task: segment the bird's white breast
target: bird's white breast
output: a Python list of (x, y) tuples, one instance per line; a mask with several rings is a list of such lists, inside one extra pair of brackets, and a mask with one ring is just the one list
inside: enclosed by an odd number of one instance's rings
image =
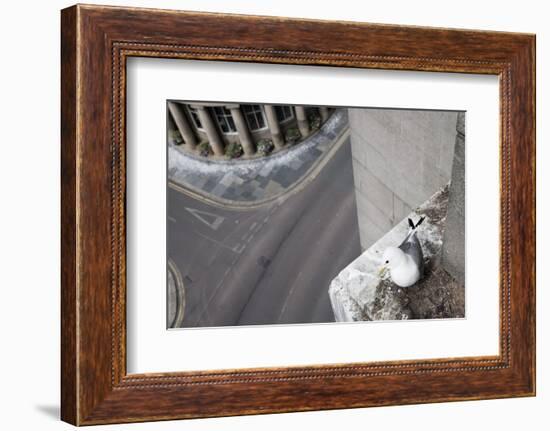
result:
[(418, 268), (410, 256), (406, 255), (405, 262), (390, 270), (390, 275), (394, 283), (401, 287), (408, 287), (414, 284), (418, 281), (420, 277), (420, 273)]

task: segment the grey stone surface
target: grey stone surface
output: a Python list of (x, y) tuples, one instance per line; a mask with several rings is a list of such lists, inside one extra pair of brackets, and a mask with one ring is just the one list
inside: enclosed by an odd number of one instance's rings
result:
[(397, 195), (393, 194), (393, 212), (394, 222), (397, 220), (401, 220), (407, 216), (408, 214), (412, 212), (412, 208), (400, 199)]
[(359, 222), (366, 225), (360, 226), (362, 250), (366, 250), (384, 233), (401, 221), (406, 214), (424, 202), (438, 190), (447, 184), (451, 178), (456, 131), (457, 112), (374, 109), (363, 109), (349, 109), (350, 132)]
[(374, 225), (370, 225), (368, 230), (365, 225), (359, 221), (359, 226), (360, 238), (363, 238), (368, 241), (374, 244), (377, 241), (384, 236), (384, 235), (388, 231), (381, 229)]
[(463, 112), (458, 114), (457, 125), (457, 132), (452, 172), (452, 177), (449, 195), (449, 205), (442, 254), (442, 265), (455, 279), (464, 285), (465, 279), (465, 137), (464, 133), (465, 129), (465, 113)]
[(358, 222), (361, 228), (370, 229), (376, 227), (380, 232), (384, 233), (392, 228), (391, 218), (388, 218), (387, 214), (378, 206), (370, 200), (366, 198), (364, 194), (355, 192), (358, 215)]
[(373, 174), (369, 170), (365, 169), (355, 160), (353, 164), (354, 176), (354, 182), (356, 193), (359, 194), (373, 205), (386, 217), (393, 221), (393, 192)]

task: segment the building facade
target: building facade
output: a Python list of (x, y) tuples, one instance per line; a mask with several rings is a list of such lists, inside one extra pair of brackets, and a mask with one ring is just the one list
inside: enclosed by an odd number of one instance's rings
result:
[(306, 138), (320, 127), (328, 119), (332, 108), (322, 107), (256, 104), (218, 103), (188, 103), (168, 101), (169, 142), (183, 150), (205, 157), (211, 156), (220, 157), (250, 157), (263, 156), (282, 149), (289, 145), (293, 145)]

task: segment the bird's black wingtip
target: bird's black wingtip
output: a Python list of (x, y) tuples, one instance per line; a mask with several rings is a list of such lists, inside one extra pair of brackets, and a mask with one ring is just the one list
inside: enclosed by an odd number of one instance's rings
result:
[[(424, 216), (422, 216), (414, 228), (416, 228), (424, 221), (426, 217)], [(411, 222), (409, 218), (409, 220), (409, 225)]]
[(414, 229), (415, 228), (414, 221), (413, 223), (412, 219), (408, 218), (408, 223), (411, 229)]

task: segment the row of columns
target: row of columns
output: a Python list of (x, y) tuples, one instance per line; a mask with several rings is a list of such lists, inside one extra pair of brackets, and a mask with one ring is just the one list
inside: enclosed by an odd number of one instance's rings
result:
[[(211, 147), (215, 155), (220, 156), (224, 155), (224, 142), (210, 113), (205, 106), (199, 105), (191, 106), (196, 110), (202, 125), (207, 135)], [(168, 108), (177, 127), (185, 142), (192, 150), (196, 148), (197, 140), (192, 127), (183, 111), (183, 107), (179, 103), (168, 102)], [(256, 150), (246, 121), (239, 105), (229, 105), (228, 107), (232, 115), (243, 150), (246, 155), (253, 155)], [(275, 148), (279, 149), (283, 147), (285, 143), (284, 137), (273, 105), (263, 105), (268, 126)], [(294, 106), (295, 114), (299, 130), (302, 136), (305, 137), (309, 134), (310, 130), (309, 122), (307, 118), (305, 106)], [(328, 108), (324, 107), (319, 107), (322, 123), (328, 119), (329, 113)]]

